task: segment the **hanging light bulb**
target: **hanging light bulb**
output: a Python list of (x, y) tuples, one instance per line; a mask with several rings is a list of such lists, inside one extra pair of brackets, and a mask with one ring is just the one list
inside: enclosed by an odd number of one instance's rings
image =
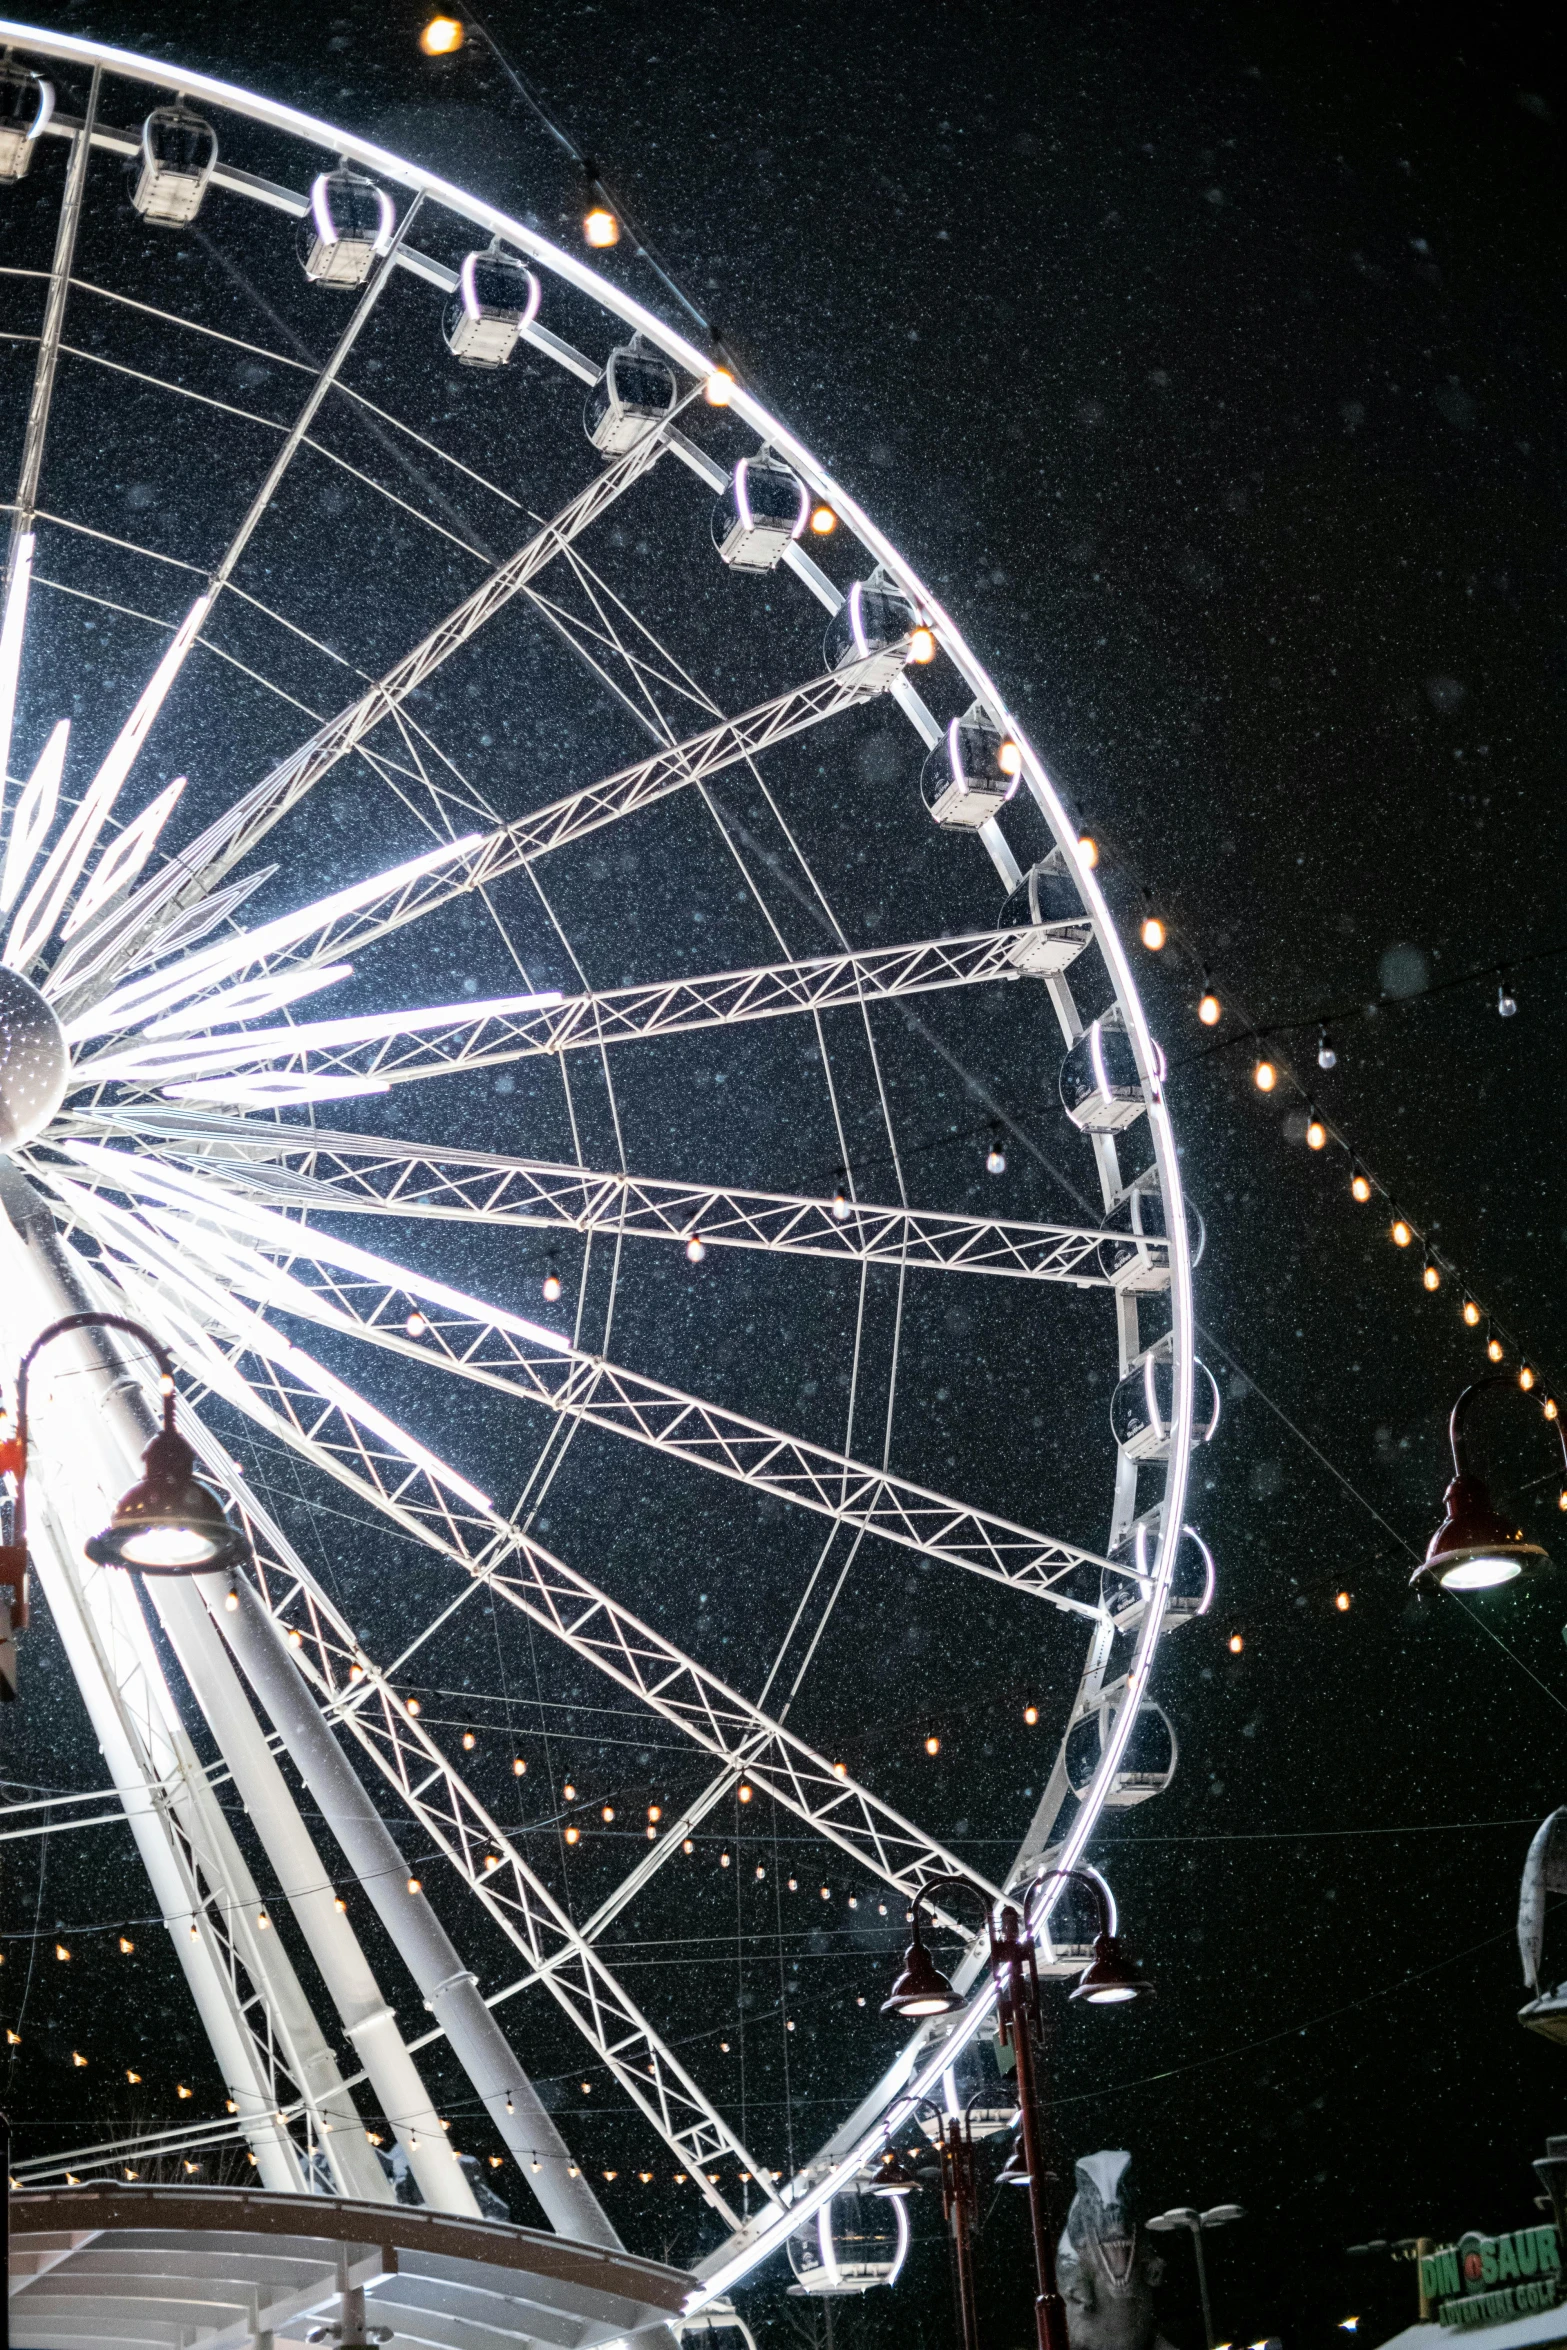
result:
[(1328, 1138), (1327, 1129), (1313, 1107), (1309, 1115), (1304, 1137), (1309, 1148), (1314, 1151), (1321, 1151), (1326, 1145)]
[(1411, 1243), (1413, 1236), (1412, 1229), (1403, 1217), (1396, 1217), (1390, 1229), (1390, 1236), (1394, 1244), (1401, 1248), (1407, 1248)]
[(818, 503), (813, 507), (810, 518), (810, 527), (813, 533), (820, 536), (830, 535), (837, 528), (837, 518), (832, 508), (824, 503)]
[(562, 1282), (556, 1261), (550, 1258), (541, 1286), (543, 1298), (550, 1303), (557, 1302), (562, 1295)]
[(1522, 1363), (1517, 1374), (1519, 1387), (1526, 1392), (1531, 1391), (1536, 1382), (1536, 1375), (1529, 1363)]
[(1471, 1328), (1477, 1326), (1481, 1318), (1481, 1310), (1471, 1296), (1464, 1300), (1462, 1312), (1464, 1322)]
[(716, 407), (726, 407), (730, 403), (735, 387), (735, 379), (727, 368), (717, 367), (709, 374), (704, 387), (704, 396), (708, 403)]
[(1222, 1006), (1216, 994), (1209, 988), (1204, 993), (1197, 1006), (1199, 1020), (1206, 1026), (1215, 1026), (1222, 1016)]
[(742, 1781), (737, 1790), (737, 1798), (740, 1803), (745, 1804), (750, 1803), (754, 1798), (754, 1789), (750, 1783)]
[(924, 1750), (928, 1756), (933, 1757), (939, 1753), (941, 1742), (938, 1735), (931, 1733), (924, 1739)]
[(1350, 1593), (1346, 1590), (1341, 1590), (1336, 1594), (1334, 1605), (1338, 1612), (1348, 1612), (1352, 1603)]
[(1505, 1350), (1502, 1341), (1493, 1330), (1488, 1337), (1486, 1350), (1489, 1360), (1494, 1363), (1500, 1363), (1503, 1359)]
[(1372, 1184), (1362, 1169), (1356, 1166), (1352, 1174), (1351, 1185), (1352, 1196), (1359, 1203), (1363, 1204), (1369, 1201), (1372, 1195)]
[(1269, 1059), (1261, 1059), (1253, 1067), (1253, 1081), (1259, 1092), (1270, 1093), (1277, 1085), (1277, 1069)]
[(1039, 1708), (1031, 1702), (1025, 1705), (1023, 1712), (1023, 1717), (1025, 1724), (1031, 1727), (1037, 1725), (1039, 1717)]
[(417, 1339), (425, 1335), (429, 1327), (426, 1317), (416, 1309), (408, 1315), (405, 1322), (405, 1329), (408, 1336)]
[(1338, 1057), (1325, 1026), (1319, 1024), (1319, 1038), (1317, 1052), (1317, 1065), (1324, 1070), (1331, 1070), (1336, 1066)]
[(1542, 1412), (1545, 1420), (1555, 1422), (1559, 1416), (1559, 1407), (1554, 1396), (1547, 1395), (1542, 1404)]
[(424, 54), (431, 57), (452, 55), (462, 48), (465, 38), (465, 28), (459, 19), (437, 15), (427, 22), (419, 35), (419, 46)]
[(1440, 1287), (1441, 1275), (1438, 1266), (1428, 1258), (1423, 1269), (1423, 1285), (1428, 1292), (1434, 1292)]
[(1016, 741), (1009, 739), (1002, 741), (997, 754), (997, 762), (1003, 776), (1013, 779), (1020, 775), (1022, 768), (1022, 752)]
[(934, 632), (929, 626), (921, 625), (910, 634), (908, 659), (912, 665), (927, 665), (934, 661), (938, 647)]
[(1234, 1655), (1242, 1654), (1244, 1647), (1244, 1638), (1240, 1633), (1230, 1635), (1227, 1645), (1230, 1653)]
[(1000, 1176), (1006, 1172), (1007, 1162), (1001, 1140), (1000, 1129), (994, 1126), (985, 1161), (986, 1172), (993, 1176)]
[(1150, 912), (1143, 921), (1140, 932), (1141, 942), (1149, 952), (1158, 952), (1162, 950), (1166, 942), (1167, 932), (1164, 924), (1158, 916)]
[(564, 1832), (564, 1840), (567, 1846), (574, 1847), (580, 1840), (580, 1830), (574, 1826), (568, 1826)]
[(476, 1736), (472, 1730), (465, 1730), (462, 1735), (461, 1744), (464, 1752), (473, 1752), (476, 1745)]
[(841, 1181), (831, 1200), (831, 1211), (835, 1220), (841, 1223), (849, 1219), (851, 1212), (851, 1203)]
[(1517, 1000), (1509, 979), (1504, 975), (1499, 985), (1497, 1000), (1497, 1010), (1500, 1017), (1511, 1018), (1517, 1012)]
[(1077, 849), (1079, 861), (1085, 870), (1093, 871), (1100, 859), (1097, 844), (1091, 836), (1085, 833), (1078, 838)]
[(693, 1264), (700, 1264), (705, 1258), (706, 1246), (698, 1234), (694, 1233), (687, 1240), (685, 1253), (688, 1261)]
[(588, 245), (595, 249), (609, 249), (619, 241), (620, 226), (615, 214), (602, 202), (590, 204), (583, 217), (583, 234)]
[(225, 1611), (231, 1613), (238, 1612), (240, 1605), (240, 1597), (236, 1584), (231, 1581), (223, 1602)]

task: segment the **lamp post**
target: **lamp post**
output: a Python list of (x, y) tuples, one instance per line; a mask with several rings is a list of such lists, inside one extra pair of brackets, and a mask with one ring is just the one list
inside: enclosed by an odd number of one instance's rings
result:
[[(1480, 1379), (1460, 1393), (1451, 1411), (1449, 1432), (1454, 1474), (1444, 1494), (1444, 1517), (1411, 1581), (1431, 1583), (1454, 1592), (1492, 1588), (1547, 1569), (1551, 1563), (1542, 1545), (1531, 1542), (1494, 1509), (1486, 1483), (1476, 1474), (1468, 1439), (1468, 1421), (1476, 1398), (1488, 1389), (1507, 1388), (1522, 1393), (1510, 1375), (1499, 1372)], [(1567, 1472), (1567, 1428), (1552, 1408), (1565, 1467)]]
[[(991, 2094), (984, 2083), (968, 2099), (961, 2115), (948, 2113), (929, 2098), (921, 2096), (915, 2105), (935, 2117), (943, 2217), (949, 2228), (954, 2252), (954, 2280), (963, 2350), (978, 2350), (978, 2328), (972, 2243), (977, 2219), (977, 2191), (970, 2112), (977, 2098)], [(905, 2196), (920, 2189), (922, 2183), (890, 2146), (872, 2186), (872, 2194), (884, 2197)]]
[(1217, 2228), (1245, 2217), (1244, 2207), (1231, 2203), (1215, 2206), (1201, 2213), (1192, 2207), (1176, 2207), (1152, 2218), (1146, 2224), (1151, 2232), (1189, 2231), (1193, 2242), (1207, 2350), (1215, 2350), (1215, 2335), (1202, 2239), (1205, 2231)]
[(179, 1575), (234, 1568), (249, 1554), (245, 1536), (229, 1522), (218, 1497), (196, 1477), (196, 1453), (175, 1426), (174, 1365), (168, 1351), (140, 1324), (113, 1313), (82, 1310), (49, 1324), (23, 1353), (18, 1370), (16, 1433), (0, 1443), (0, 1470), (15, 1482), (11, 1541), (0, 1546), (0, 1592), (10, 1589), (10, 1630), (24, 1629), (27, 1619), (27, 1485), (30, 1377), (35, 1359), (53, 1339), (89, 1327), (117, 1329), (144, 1343), (159, 1367), (163, 1425), (143, 1452), (143, 1476), (116, 1503), (107, 1526), (84, 1544), (90, 1560), (146, 1574)]
[[(1050, 2217), (1045, 2205), (1033, 2038), (1041, 2009), (1033, 1930), (1041, 1897), (1049, 1885), (1069, 1879), (1089, 1887), (1099, 1924), (1092, 1959), (1070, 1996), (1095, 2005), (1119, 2004), (1152, 1990), (1112, 1935), (1108, 1901), (1098, 1880), (1083, 1870), (1050, 1871), (1032, 1884), (1021, 1908), (1002, 1902), (998, 1914), (981, 1894), (1001, 2037), (1011, 2045), (1015, 2060), (1023, 2160), (1026, 2166), (1037, 2285), (1035, 2315), (1038, 2350), (1068, 2350), (1065, 2308), (1057, 2283)], [(921, 1886), (912, 1906), (912, 1934), (902, 1970), (881, 2012), (917, 2019), (949, 2012), (961, 2003), (951, 1983), (935, 1966), (920, 1934), (920, 1912), (929, 1895), (939, 1889), (975, 1895), (978, 1889), (962, 1878), (938, 1875)]]

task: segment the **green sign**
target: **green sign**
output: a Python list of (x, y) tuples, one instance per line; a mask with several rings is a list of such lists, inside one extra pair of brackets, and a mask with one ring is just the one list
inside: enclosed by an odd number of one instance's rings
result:
[(1556, 2229), (1542, 2224), (1491, 2238), (1471, 2231), (1454, 2244), (1422, 2256), (1420, 2263), (1421, 2292), (1429, 2305), (1434, 2305), (1442, 2325), (1453, 2328), (1484, 2328), (1556, 2306), (1561, 2296), (1562, 2265)]

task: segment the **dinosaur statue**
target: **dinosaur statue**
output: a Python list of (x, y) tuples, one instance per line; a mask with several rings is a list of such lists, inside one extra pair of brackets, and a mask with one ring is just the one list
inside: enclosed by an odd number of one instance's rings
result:
[(1066, 2303), (1070, 2350), (1172, 2350), (1159, 2329), (1153, 2294), (1163, 2278), (1164, 2264), (1136, 2223), (1130, 2204), (1127, 2177), (1131, 2157), (1127, 2151), (1099, 2151), (1076, 2161), (1076, 2190), (1057, 2251), (1059, 2287)]

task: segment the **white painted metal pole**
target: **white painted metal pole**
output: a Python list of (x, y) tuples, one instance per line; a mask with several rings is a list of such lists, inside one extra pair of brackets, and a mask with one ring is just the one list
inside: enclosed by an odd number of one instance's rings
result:
[[(148, 1586), (194, 1696), (217, 1739), (249, 1818), (337, 2009), (347, 2035), (362, 2060), (377, 2102), (404, 2149), (426, 2206), (469, 2217), (481, 2216), (466, 2177), (450, 2155), (438, 2117), (347, 1915), (338, 1910), (333, 1885), (202, 1600), (185, 1580), (169, 1578)], [(393, 2200), (391, 2186), (368, 2140), (357, 2129), (340, 2142), (335, 2132), (330, 2150), (344, 2193), (361, 2200)]]
[(232, 1614), (222, 1606), (227, 1586), (221, 1577), (197, 1578), (217, 1622), (306, 1785), (416, 1981), (429, 2008), (556, 2231), (587, 2242), (618, 2249), (621, 2241), (478, 1990), (477, 1984), (424, 1895), (409, 1893), (405, 1858), (324, 1720), (277, 1627), (246, 1581), (239, 1584), (241, 1607)]

